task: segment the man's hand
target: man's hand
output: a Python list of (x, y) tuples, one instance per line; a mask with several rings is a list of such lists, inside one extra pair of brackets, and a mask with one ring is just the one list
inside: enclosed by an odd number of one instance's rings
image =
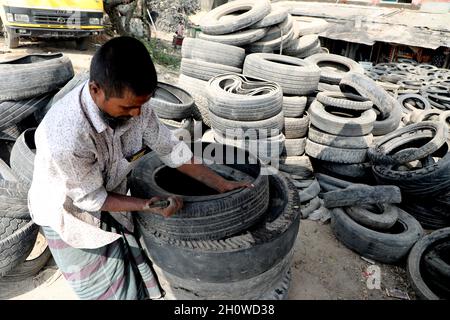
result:
[(155, 208), (150, 208), (151, 205), (158, 201), (162, 200), (164, 200), (159, 197), (154, 197), (147, 201), (142, 211), (146, 211), (154, 213), (159, 214), (165, 217), (169, 217), (174, 214), (183, 207), (183, 200), (179, 197), (175, 196), (171, 196), (166, 199), (171, 203), (167, 207), (163, 208), (153, 207)]
[(221, 185), (219, 186), (218, 191), (221, 193), (229, 192), (230, 191), (241, 188), (253, 188), (254, 186), (251, 182), (245, 181), (233, 181), (225, 180), (225, 182)]

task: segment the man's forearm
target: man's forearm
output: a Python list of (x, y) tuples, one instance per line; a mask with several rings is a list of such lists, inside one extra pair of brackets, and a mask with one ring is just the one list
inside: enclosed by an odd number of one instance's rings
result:
[(137, 211), (143, 210), (149, 200), (147, 200), (118, 194), (114, 193), (108, 192), (108, 195), (100, 211), (116, 212)]
[(222, 177), (207, 167), (201, 164), (194, 164), (193, 158), (191, 161), (177, 168), (181, 172), (189, 176), (218, 191), (221, 192), (224, 190), (227, 180)]

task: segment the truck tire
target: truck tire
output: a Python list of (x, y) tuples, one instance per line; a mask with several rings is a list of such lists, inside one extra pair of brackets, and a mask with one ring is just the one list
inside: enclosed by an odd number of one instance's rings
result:
[(74, 76), (74, 72), (72, 64), (69, 58), (60, 53), (54, 54), (33, 54), (10, 60), (0, 62), (0, 100), (12, 100), (16, 101), (30, 98), (51, 92), (63, 86)]

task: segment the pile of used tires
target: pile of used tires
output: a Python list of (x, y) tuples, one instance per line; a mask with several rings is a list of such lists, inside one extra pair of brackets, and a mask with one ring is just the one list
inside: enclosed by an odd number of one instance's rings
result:
[[(232, 79), (261, 79), (280, 85), (283, 98), (282, 102), (284, 146), (279, 158), (278, 169), (293, 182), (300, 200), (299, 212), (302, 218), (331, 217), (333, 231), (338, 239), (351, 249), (365, 257), (385, 263), (403, 264), (413, 246), (425, 234), (422, 228), (438, 229), (450, 226), (448, 213), (450, 208), (447, 165), (450, 124), (449, 98), (450, 94), (450, 71), (404, 59), (396, 63), (379, 64), (365, 71), (363, 66), (348, 58), (324, 52), (317, 35), (327, 29), (325, 20), (296, 16), (298, 4), (289, 2), (275, 3), (268, 7), (267, 1), (242, 1), (238, 0), (219, 7), (207, 14), (200, 24), (200, 39), (188, 39), (188, 46), (196, 42), (201, 46), (227, 45), (227, 52), (240, 52), (240, 65), (233, 65), (243, 72), (227, 72), (211, 75), (210, 79), (195, 87), (195, 92), (202, 91), (203, 103), (213, 118), (220, 114), (220, 124), (206, 124), (214, 129), (213, 135), (208, 135), (209, 141), (251, 148), (238, 137), (225, 137), (217, 132), (225, 129), (246, 130), (249, 119), (270, 119), (269, 115), (279, 114), (279, 101), (269, 108), (262, 102), (258, 107), (228, 96), (224, 104), (225, 91), (237, 93), (245, 81)], [(252, 129), (267, 129), (267, 121), (255, 124)], [(338, 203), (339, 197), (353, 199), (353, 203)], [(202, 54), (193, 59), (208, 61), (203, 48)], [(244, 87), (247, 95), (254, 88)]]
[[(174, 194), (182, 196), (185, 203), (181, 211), (168, 218), (144, 212), (138, 214), (138, 225), (142, 243), (152, 261), (167, 299), (283, 299), (287, 297), (290, 281), (290, 269), (293, 253), (293, 247), (298, 233), (300, 220), (298, 192), (290, 179), (279, 174), (269, 176), (261, 174), (262, 166), (253, 155), (245, 150), (219, 144), (196, 143), (191, 146), (194, 153), (199, 150), (208, 167), (230, 180), (243, 181), (252, 181), (254, 188), (241, 189), (221, 194), (184, 175), (164, 165), (154, 153), (145, 156), (132, 173), (130, 181), (131, 194), (138, 197), (168, 196)], [(170, 183), (177, 180), (177, 184)]]
[(34, 142), (34, 128), (39, 122), (39, 116), (50, 102), (55, 92), (66, 84), (74, 75), (73, 67), (69, 59), (61, 54), (32, 54), (17, 59), (0, 62), (0, 158), (0, 281), (16, 281), (34, 275), (46, 264), (51, 254), (45, 242), (40, 235), (38, 239), (39, 227), (32, 222), (28, 209), (27, 193), (32, 179), (35, 147)]

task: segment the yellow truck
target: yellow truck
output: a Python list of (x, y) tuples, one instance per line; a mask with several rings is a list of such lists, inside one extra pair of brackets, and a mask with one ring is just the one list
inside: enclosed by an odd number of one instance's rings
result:
[(3, 26), (3, 31), (5, 39), (5, 43), (8, 48), (17, 48), (21, 37), (44, 38), (68, 38), (75, 39), (77, 44), (77, 48), (81, 50), (86, 49), (88, 36), (96, 35), (103, 31), (103, 0), (0, 0), (0, 16)]

